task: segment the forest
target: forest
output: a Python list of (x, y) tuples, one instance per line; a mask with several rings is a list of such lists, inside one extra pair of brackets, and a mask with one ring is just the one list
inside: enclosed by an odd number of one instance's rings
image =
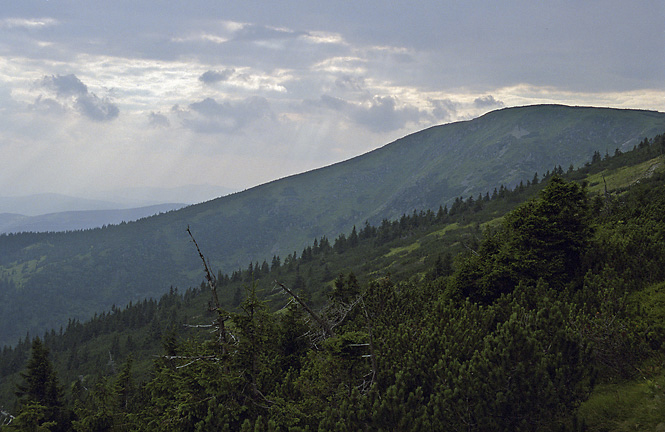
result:
[(665, 423), (665, 263), (665, 135), (644, 140), (631, 151), (595, 156), (580, 169), (556, 167), (511, 189), (501, 186), (482, 195), (458, 198), (450, 208), (421, 209), (375, 226), (368, 223), (332, 240), (321, 236), (299, 253), (251, 263), (227, 275), (211, 269), (192, 229), (191, 254), (201, 258), (201, 286), (179, 290), (175, 287), (159, 300), (148, 299), (103, 313), (83, 323), (74, 320), (39, 337), (28, 335), (13, 347), (5, 346), (0, 354), (0, 430), (69, 431), (394, 431), (398, 430), (509, 431), (654, 430)]
[[(616, 146), (624, 153), (647, 137), (653, 137), (665, 130), (665, 113), (647, 111), (553, 105), (537, 105), (496, 110), (473, 120), (435, 126), (406, 136), (366, 154), (330, 166), (277, 180), (240, 192), (152, 217), (100, 228), (62, 232), (34, 232), (0, 235), (0, 345), (15, 345), (28, 331), (35, 336), (67, 324), (69, 319), (89, 320), (95, 314), (147, 298), (159, 299), (172, 286), (184, 289), (198, 285), (201, 279), (200, 259), (193, 251), (185, 228), (189, 225), (215, 270), (230, 274), (239, 269), (246, 270), (249, 262), (271, 261), (273, 254), (284, 259), (295, 251), (299, 253), (316, 239), (326, 236), (332, 240), (341, 233), (349, 235), (354, 225), (361, 231), (367, 221), (378, 229), (383, 221), (398, 222), (402, 215), (431, 211), (437, 214), (440, 206), (452, 207), (456, 197), (466, 203), (472, 194), (474, 205), (479, 205), (477, 197), (501, 191), (501, 183), (512, 190), (523, 181), (524, 188), (538, 171), (540, 181), (548, 170), (583, 166), (596, 151), (613, 153)], [(510, 208), (492, 201), (498, 217)], [(355, 272), (360, 279), (373, 268)], [(350, 268), (341, 267), (332, 273), (349, 272)], [(466, 223), (448, 229), (465, 230)], [(513, 196), (511, 205), (525, 197)], [(516, 128), (531, 132), (515, 134)]]

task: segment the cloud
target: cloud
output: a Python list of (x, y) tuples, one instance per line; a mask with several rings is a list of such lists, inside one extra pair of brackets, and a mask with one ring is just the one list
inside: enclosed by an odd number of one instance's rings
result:
[(30, 107), (32, 109), (44, 114), (56, 114), (58, 115), (63, 114), (67, 111), (65, 106), (56, 100), (52, 98), (46, 98), (40, 95)]
[(84, 83), (73, 74), (67, 75), (59, 75), (45, 76), (42, 80), (42, 85), (56, 92), (57, 96), (69, 96), (84, 95), (88, 93), (88, 88)]
[(432, 116), (426, 112), (415, 107), (403, 104), (400, 105), (396, 97), (388, 96), (377, 96), (369, 98), (361, 103), (352, 103), (340, 98), (324, 95), (317, 101), (305, 101), (305, 106), (315, 106), (330, 109), (342, 113), (349, 119), (355, 123), (363, 126), (374, 132), (388, 132), (404, 128), (406, 124), (411, 122), (416, 123), (425, 118), (429, 119)]
[(24, 19), (26, 18), (6, 18), (0, 20), (0, 28), (6, 28), (10, 29), (15, 28), (26, 28), (28, 29), (41, 28), (58, 24), (58, 21), (52, 18)]
[(374, 97), (367, 108), (363, 107), (355, 112), (356, 121), (369, 127), (372, 131), (379, 132), (386, 132), (403, 128), (409, 122), (417, 122), (423, 116), (427, 114), (414, 107), (408, 106), (398, 107), (396, 98), (389, 96), (384, 97)]
[(202, 82), (206, 84), (213, 84), (217, 82), (224, 81), (228, 80), (235, 72), (236, 69), (230, 68), (219, 71), (215, 71), (211, 70), (207, 71), (201, 75), (198, 79)]
[(474, 100), (474, 106), (478, 108), (483, 108), (504, 107), (504, 102), (497, 100), (491, 95), (486, 95), (488, 96), (479, 97)]
[(191, 103), (188, 110), (175, 105), (172, 110), (183, 118), (183, 125), (199, 133), (227, 133), (239, 131), (247, 125), (263, 118), (272, 118), (272, 113), (268, 100), (262, 97), (255, 96), (239, 101), (226, 101), (218, 102), (212, 98), (206, 98), (199, 102)]
[(345, 74), (335, 79), (335, 85), (339, 88), (347, 90), (355, 90), (353, 91), (363, 90), (365, 86), (365, 79), (361, 77), (357, 77)]
[(287, 29), (253, 24), (245, 24), (234, 33), (233, 40), (240, 41), (262, 41), (280, 39), (294, 39), (302, 36), (306, 36), (307, 32), (298, 32)]
[(44, 98), (40, 95), (37, 99), (34, 106), (38, 108), (43, 112), (48, 112), (65, 111), (71, 97), (75, 98), (71, 108), (83, 115), (95, 121), (109, 121), (118, 117), (119, 113), (119, 108), (107, 98), (100, 98), (96, 95), (88, 91), (88, 87), (77, 77), (73, 74), (67, 75), (57, 75), (45, 76), (41, 81), (42, 86), (56, 93), (57, 98), (65, 99), (64, 103), (48, 98)]
[(459, 107), (459, 103), (453, 101), (449, 99), (429, 99), (429, 101), (433, 107), (432, 113), (436, 120), (441, 121), (449, 121), (456, 117), (455, 116)]
[(170, 126), (170, 122), (168, 118), (164, 115), (160, 113), (150, 112), (148, 121), (150, 126), (154, 128), (161, 128)]
[(330, 96), (326, 95), (322, 95), (319, 102), (310, 102), (311, 104), (326, 107), (337, 111), (341, 111), (348, 110), (352, 109), (352, 105), (348, 102), (340, 98)]
[(89, 94), (82, 95), (77, 98), (75, 105), (79, 112), (91, 119), (97, 121), (109, 121), (114, 119), (119, 116), (119, 111), (118, 107), (107, 99), (102, 99), (91, 93)]

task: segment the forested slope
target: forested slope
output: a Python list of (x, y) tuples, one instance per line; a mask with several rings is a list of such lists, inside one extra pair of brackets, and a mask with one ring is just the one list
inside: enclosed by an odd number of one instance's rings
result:
[[(665, 403), (662, 391), (665, 324), (656, 318), (665, 316), (665, 176), (663, 170), (665, 143), (662, 135), (639, 144), (634, 152), (597, 155), (582, 169), (565, 173), (558, 166), (545, 180), (538, 177), (515, 187), (457, 201), (448, 208), (417, 212), (376, 226), (366, 225), (330, 242), (324, 236), (298, 253), (226, 275), (219, 273), (211, 285), (149, 301), (99, 317), (87, 324), (72, 322), (60, 337), (57, 332), (45, 335), (44, 341), (27, 339), (15, 349), (3, 349), (1, 365), (23, 389), (12, 425), (56, 421), (55, 430), (106, 430), (110, 428), (136, 430), (585, 430), (654, 429), (661, 421)], [(651, 382), (650, 392), (631, 396), (631, 400), (603, 399), (606, 389), (626, 388), (644, 381)], [(35, 364), (49, 365), (44, 349), (50, 347), (59, 371), (46, 374), (32, 393), (25, 385), (37, 374)], [(55, 376), (65, 376), (66, 390), (41, 399), (37, 390), (57, 388)], [(651, 407), (637, 418), (619, 414), (631, 404)], [(23, 378), (15, 375), (32, 346), (32, 354)], [(218, 297), (206, 306), (212, 290)], [(297, 296), (286, 295), (280, 283)], [(154, 347), (160, 334), (162, 348)], [(149, 354), (162, 353), (152, 361)], [(148, 376), (146, 362), (153, 364)]]
[(172, 286), (189, 286), (198, 283), (200, 267), (185, 229), (190, 226), (215, 267), (227, 273), (276, 255), (284, 256), (302, 248), (321, 236), (332, 237), (368, 222), (376, 226), (385, 218), (392, 220), (417, 209), (436, 209), (441, 205), (453, 206), (455, 198), (481, 195), (502, 184), (511, 189), (537, 172), (541, 175), (555, 166), (580, 166), (596, 152), (602, 155), (631, 149), (646, 137), (651, 137), (665, 129), (665, 114), (657, 112), (543, 105), (499, 110), (473, 120), (434, 127), (405, 137), (368, 154), (328, 167), (283, 179), (215, 200), (139, 221), (100, 229), (61, 233), (34, 233), (0, 236), (0, 344), (14, 344), (29, 330), (34, 334), (49, 328), (66, 325), (68, 318), (86, 319), (103, 310), (147, 297), (160, 297)]

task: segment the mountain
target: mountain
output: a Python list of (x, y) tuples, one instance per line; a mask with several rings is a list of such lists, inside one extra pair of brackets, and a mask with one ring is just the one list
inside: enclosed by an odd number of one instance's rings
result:
[(47, 193), (28, 195), (0, 196), (0, 214), (5, 213), (34, 216), (72, 211), (131, 209), (173, 203), (195, 204), (235, 192), (235, 190), (223, 187), (205, 184), (201, 185), (188, 185), (170, 188), (162, 187), (130, 187), (99, 191), (83, 196), (73, 196), (55, 193)]
[[(203, 429), (262, 430), (395, 430), (430, 430), (443, 423), (448, 429), (517, 430), (598, 430), (659, 430), (665, 405), (662, 395), (665, 369), (660, 366), (665, 345), (665, 220), (665, 133), (640, 143), (636, 150), (593, 159), (579, 169), (482, 198), (455, 202), (448, 211), (419, 211), (376, 227), (366, 226), (332, 242), (320, 241), (305, 249), (301, 255), (217, 278), (215, 300), (221, 310), (210, 309), (211, 294), (207, 286), (170, 291), (159, 300), (146, 300), (99, 314), (83, 324), (72, 319), (61, 332), (45, 332), (40, 342), (25, 338), (14, 348), (0, 350), (0, 425), (13, 419), (14, 428), (36, 420), (34, 405), (16, 405), (16, 388), (35, 374), (35, 357), (46, 347), (65, 393), (56, 406), (75, 411), (79, 430), (101, 425), (134, 430), (188, 430), (195, 424)], [(274, 289), (276, 280), (291, 288), (310, 308), (298, 307), (284, 291)], [(210, 326), (217, 318), (226, 324), (213, 330)], [(52, 365), (42, 356), (39, 364), (46, 370)], [(486, 236), (479, 229), (487, 225), (494, 227)]]
[(0, 213), (0, 233), (68, 231), (97, 228), (106, 225), (132, 221), (142, 218), (182, 208), (186, 204), (169, 203), (144, 207), (125, 209), (103, 210), (72, 211), (44, 214), (36, 216), (27, 216), (10, 213)]
[(213, 268), (226, 272), (247, 267), (248, 263), (298, 251), (319, 236), (335, 236), (367, 221), (377, 223), (419, 210), (452, 204), (456, 197), (483, 194), (503, 185), (510, 187), (560, 165), (582, 166), (596, 153), (611, 153), (635, 147), (644, 139), (665, 131), (665, 114), (647, 111), (541, 105), (498, 110), (473, 120), (434, 127), (405, 137), (367, 154), (328, 167), (289, 177), (211, 201), (130, 223), (82, 232), (9, 235), (0, 238), (0, 343), (13, 343), (29, 329), (32, 333), (66, 324), (69, 318), (86, 318), (98, 311), (146, 297), (158, 297), (172, 286), (186, 287), (198, 284), (203, 277), (200, 260), (185, 229), (189, 226)]
[(71, 211), (98, 210), (110, 210), (125, 207), (121, 204), (105, 200), (89, 199), (53, 193), (38, 194), (23, 196), (8, 196), (0, 197), (0, 213), (5, 213), (18, 214), (28, 216), (35, 216), (44, 214)]

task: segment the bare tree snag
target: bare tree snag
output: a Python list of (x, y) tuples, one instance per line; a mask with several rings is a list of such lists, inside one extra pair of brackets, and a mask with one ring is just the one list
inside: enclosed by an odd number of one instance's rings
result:
[(191, 231), (189, 225), (186, 230), (192, 240), (203, 263), (207, 282), (211, 292), (215, 310), (217, 314), (217, 320), (218, 342), (220, 345), (221, 353), (226, 355), (227, 351), (226, 347), (228, 342), (226, 334), (225, 323), (227, 316), (226, 312), (221, 307), (217, 292), (217, 288), (215, 279), (210, 271), (209, 266), (196, 241)]
[(362, 308), (364, 313), (367, 320), (368, 328), (369, 344), (370, 356), (372, 368), (372, 377), (369, 385), (373, 384), (375, 378), (377, 373), (378, 368), (376, 359), (375, 354), (374, 346), (373, 327), (373, 320), (370, 316), (365, 305), (364, 301), (361, 296)]
[(322, 327), (324, 331), (329, 337), (333, 337), (335, 335), (329, 323), (323, 319), (317, 314), (303, 301), (292, 291), (283, 284), (279, 282), (275, 281), (276, 285), (277, 284), (303, 307), (318, 324)]

